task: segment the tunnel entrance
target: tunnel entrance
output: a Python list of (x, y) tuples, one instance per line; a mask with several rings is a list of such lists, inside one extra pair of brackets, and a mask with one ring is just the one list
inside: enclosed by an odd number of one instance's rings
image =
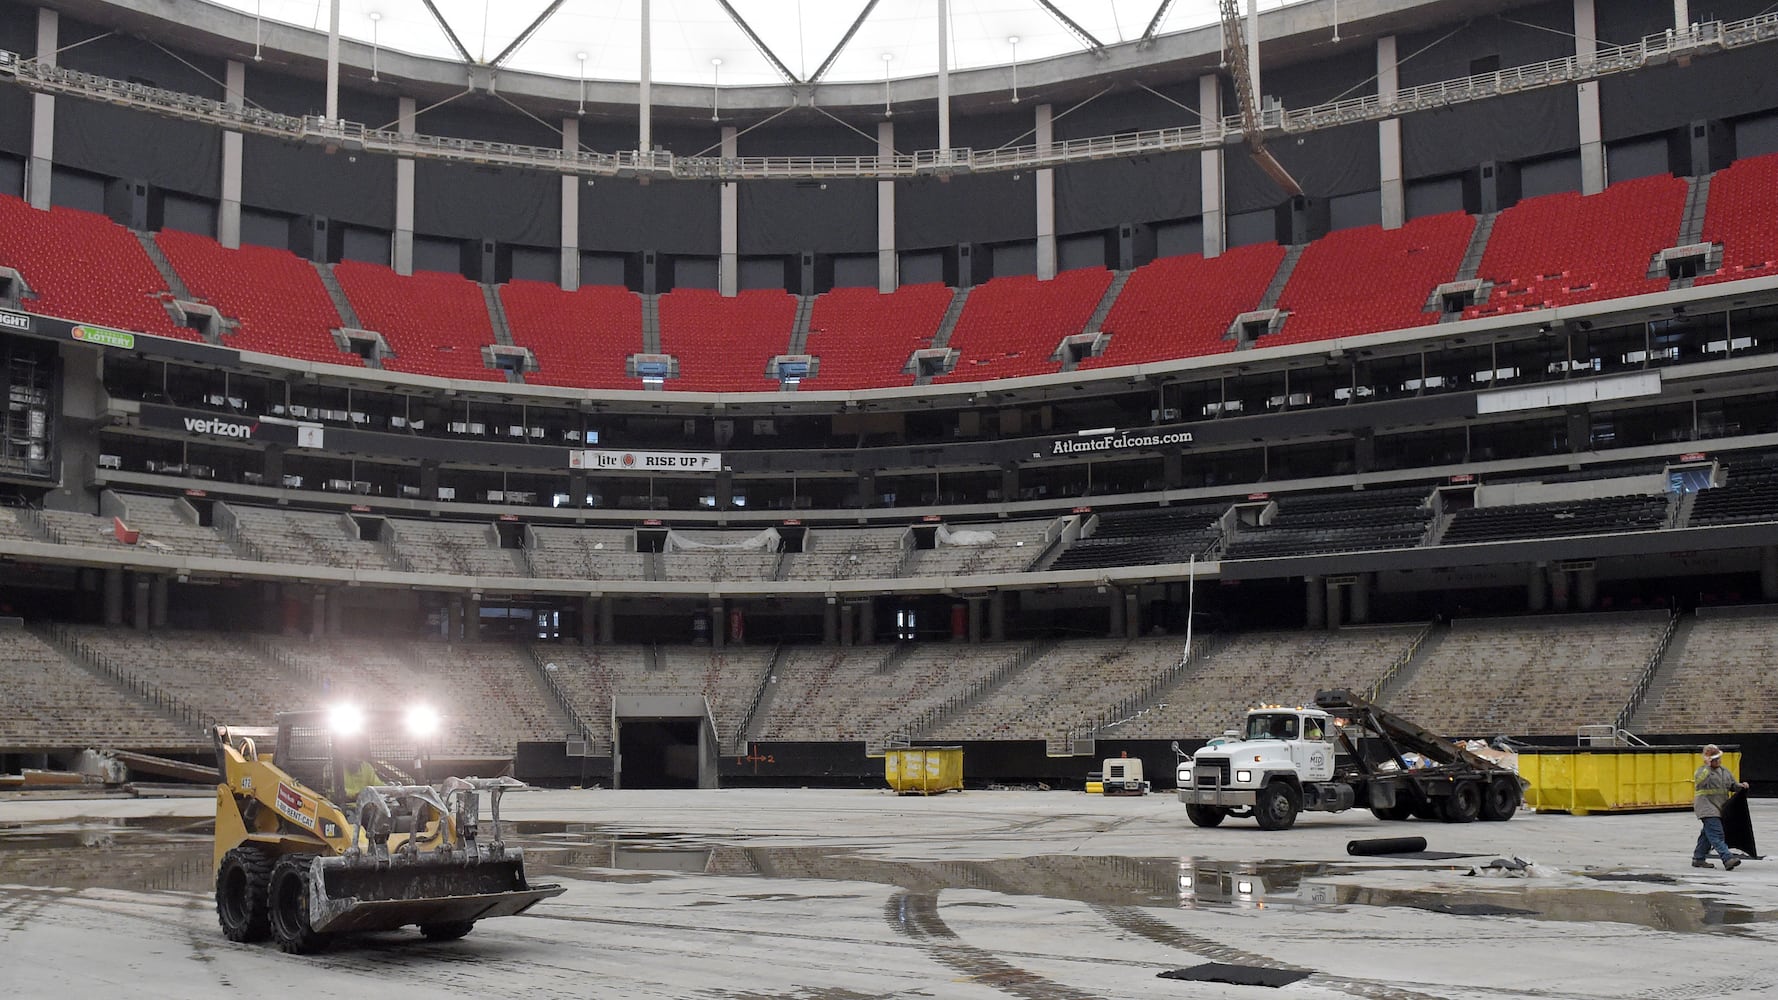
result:
[(614, 699), (613, 783), (616, 788), (645, 789), (716, 788), (718, 747), (712, 717), (707, 703), (702, 697), (647, 696), (621, 696)]

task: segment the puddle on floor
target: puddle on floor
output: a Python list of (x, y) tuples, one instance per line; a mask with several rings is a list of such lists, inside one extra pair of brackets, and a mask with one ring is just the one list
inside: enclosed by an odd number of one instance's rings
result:
[[(1607, 887), (1550, 886), (1531, 880), (1437, 889), (1356, 884), (1349, 876), (1385, 872), (1462, 873), (1471, 862), (1382, 864), (1368, 862), (1210, 861), (1205, 859), (1058, 855), (980, 861), (892, 861), (831, 847), (761, 847), (711, 843), (694, 835), (671, 832), (616, 832), (591, 824), (525, 821), (505, 824), (507, 837), (525, 848), (531, 878), (634, 883), (671, 879), (675, 873), (790, 880), (876, 883), (923, 895), (957, 888), (1076, 901), (1095, 906), (1204, 909), (1293, 910), (1364, 906), (1415, 909), (1484, 919), (1501, 915), (1560, 922), (1612, 922), (1683, 933), (1776, 920), (1778, 912), (1762, 911), (1708, 896), (1678, 890), (1624, 891)], [(0, 826), (0, 884), (209, 893), (212, 887), (210, 822), (185, 818), (152, 817), (117, 820), (88, 819)], [(766, 896), (803, 897), (808, 887)], [(1632, 878), (1635, 873), (1613, 873), (1616, 880)]]

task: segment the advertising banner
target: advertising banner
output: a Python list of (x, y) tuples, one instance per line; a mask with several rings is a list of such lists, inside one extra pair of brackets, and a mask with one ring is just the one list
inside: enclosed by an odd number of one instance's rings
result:
[(277, 418), (260, 418), (180, 409), (145, 403), (140, 406), (139, 423), (144, 427), (178, 431), (204, 439), (245, 442), (258, 441), (315, 449), (323, 449), (325, 440), (324, 428), (319, 425), (302, 424)]
[(1047, 455), (1055, 457), (1083, 454), (1134, 451), (1193, 443), (1193, 434), (1189, 430), (1153, 428), (1133, 431), (1107, 430), (1051, 439)]
[(722, 471), (722, 456), (718, 453), (700, 453), (598, 450), (575, 450), (569, 452), (569, 468), (574, 469), (622, 471), (697, 473)]

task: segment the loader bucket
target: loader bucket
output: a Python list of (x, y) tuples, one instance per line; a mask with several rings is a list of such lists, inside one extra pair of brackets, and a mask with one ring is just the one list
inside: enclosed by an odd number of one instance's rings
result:
[(474, 859), (426, 857), (380, 861), (334, 857), (317, 858), (310, 877), (319, 881), (320, 891), (310, 892), (312, 926), (317, 932), (333, 933), (395, 929), (406, 925), (463, 922), (522, 913), (537, 902), (566, 891), (558, 885), (529, 885), (525, 879), (522, 855), (513, 850), (503, 857)]

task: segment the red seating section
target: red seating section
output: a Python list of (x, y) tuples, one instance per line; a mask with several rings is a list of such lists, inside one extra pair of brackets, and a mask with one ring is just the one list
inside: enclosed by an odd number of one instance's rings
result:
[(525, 374), (526, 383), (586, 388), (642, 388), (639, 378), (626, 375), (626, 358), (643, 350), (641, 297), (623, 287), (585, 286), (572, 293), (546, 282), (516, 279), (498, 289), (514, 343), (531, 349), (540, 369)]
[(1111, 281), (1112, 273), (1102, 268), (1086, 268), (1063, 272), (1047, 282), (1028, 275), (995, 278), (974, 289), (950, 338), (948, 346), (960, 352), (954, 371), (933, 381), (937, 382), (972, 382), (1060, 371), (1060, 362), (1051, 358), (1064, 337), (1081, 333)]
[(194, 330), (176, 325), (162, 304), (172, 293), (132, 232), (101, 215), (60, 207), (39, 211), (18, 198), (0, 195), (0, 264), (18, 270), (36, 297), (25, 302), (30, 311), (85, 323), (191, 341), (204, 339)]
[(313, 361), (362, 366), (361, 357), (341, 351), (329, 331), (343, 325), (333, 303), (313, 265), (284, 250), (249, 245), (233, 251), (204, 236), (170, 230), (157, 233), (155, 241), (193, 295), (239, 325), (222, 339), (226, 346)]
[(1209, 355), (1234, 350), (1235, 342), (1224, 337), (1237, 316), (1257, 307), (1286, 252), (1282, 246), (1266, 242), (1233, 249), (1214, 259), (1193, 255), (1158, 259), (1133, 271), (1106, 318), (1103, 329), (1112, 336), (1104, 353), (1080, 362), (1082, 370)]
[(1778, 273), (1778, 153), (1740, 161), (1719, 172), (1712, 178), (1702, 239), (1723, 245), (1722, 265), (1717, 274), (1697, 278), (1696, 284), (1703, 285)]
[(929, 348), (953, 297), (953, 289), (941, 283), (904, 286), (885, 296), (871, 287), (836, 288), (818, 297), (813, 307), (807, 352), (819, 358), (818, 375), (804, 383), (804, 389), (833, 390), (912, 385), (913, 375), (902, 371), (914, 351)]
[(1668, 290), (1669, 281), (1646, 277), (1652, 256), (1677, 241), (1687, 189), (1685, 180), (1663, 175), (1621, 182), (1594, 196), (1563, 193), (1529, 199), (1501, 213), (1495, 222), (1478, 276), (1496, 284), (1487, 302), (1465, 310), (1465, 318), (1503, 314)]
[(675, 289), (659, 299), (662, 350), (679, 360), (678, 378), (664, 386), (669, 389), (692, 391), (774, 391), (779, 384), (765, 375), (769, 359), (787, 353), (796, 319), (797, 299), (784, 291), (748, 289), (729, 299), (710, 289)]
[(381, 333), (396, 356), (383, 361), (386, 369), (440, 377), (505, 382), (505, 373), (485, 367), (481, 348), (494, 342), (491, 323), (480, 288), (460, 275), (420, 271), (404, 278), (385, 266), (346, 260), (334, 266), (335, 275), (364, 328)]
[(1280, 297), (1277, 307), (1290, 314), (1279, 332), (1261, 338), (1258, 345), (1264, 347), (1311, 342), (1351, 335), (1410, 328), (1438, 322), (1440, 313), (1425, 311), (1434, 287), (1455, 279), (1476, 221), (1467, 213), (1455, 212), (1417, 219), (1394, 231), (1372, 226), (1336, 231), (1310, 245), (1302, 255)]

